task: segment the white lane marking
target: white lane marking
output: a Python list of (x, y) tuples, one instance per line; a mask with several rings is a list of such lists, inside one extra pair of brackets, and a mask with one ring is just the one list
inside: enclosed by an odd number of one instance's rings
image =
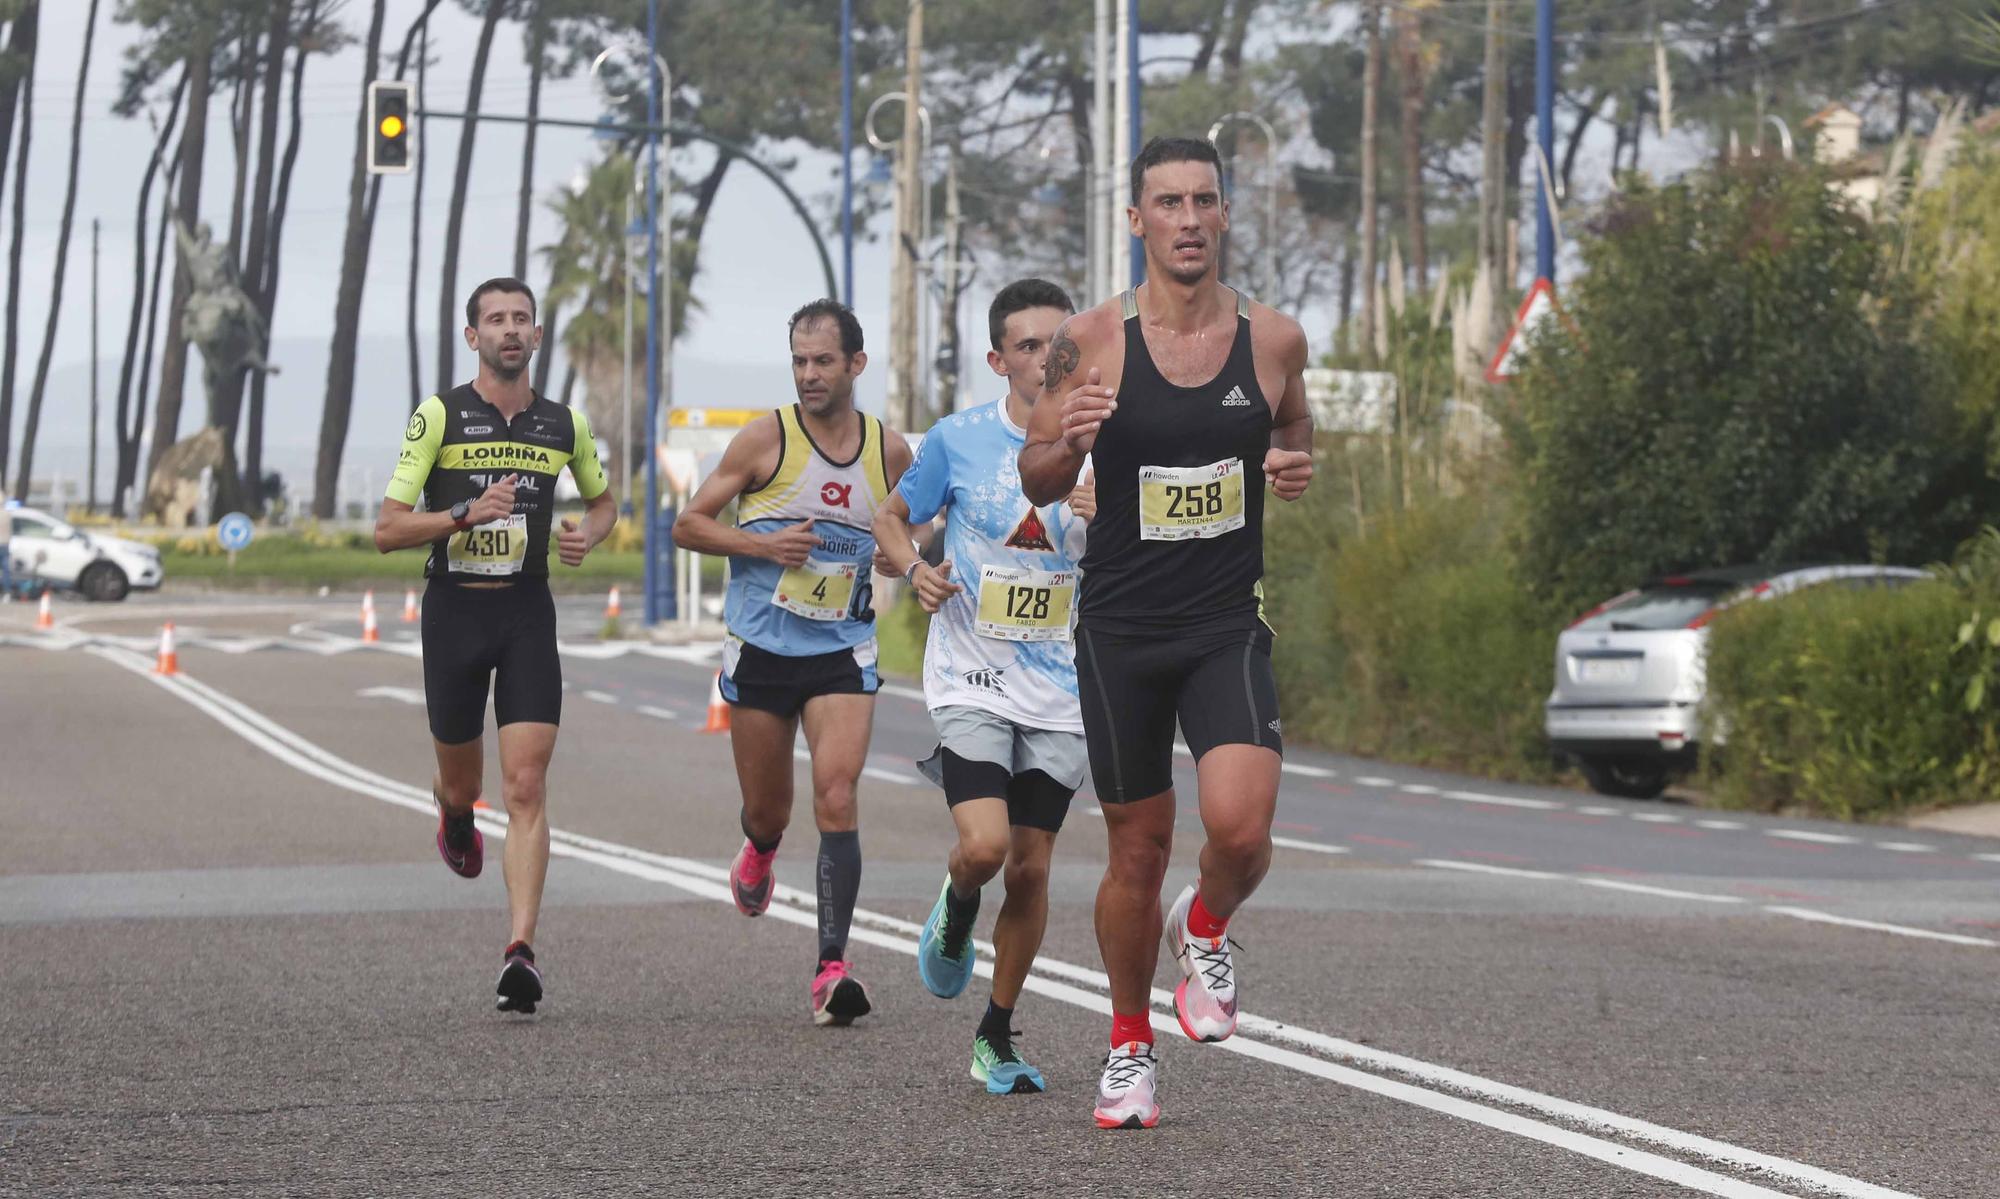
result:
[(1322, 779), (1337, 777), (1337, 772), (1329, 769), (1303, 764), (1287, 762), (1281, 764), (1281, 772), (1296, 775), (1303, 777)]
[(1698, 827), (1715, 830), (1741, 830), (1747, 827), (1744, 823), (1736, 821), (1717, 819), (1702, 819), (1695, 822)]
[[(1730, 1199), (1778, 1199), (1780, 1193), (1620, 1144), (1557, 1128), (1434, 1090), (1354, 1071), (1249, 1039), (1244, 1033), (1262, 1035), (1462, 1094), (1532, 1110), (1544, 1115), (1697, 1156), (1718, 1164), (1776, 1177), (1845, 1199), (1916, 1199), (1910, 1195), (1804, 1164), (1384, 1051), (1246, 1013), (1239, 1016), (1239, 1036), (1220, 1044), (1222, 1048), (1582, 1154), (1615, 1166)], [(157, 676), (143, 658), (109, 649), (91, 651), (173, 693), (278, 759), (337, 786), (433, 817), (431, 802), (418, 791), (340, 759), (236, 700), (184, 676)], [(719, 902), (729, 902), (724, 869), (551, 829), (551, 851), (638, 877), (653, 879)], [(856, 922), (892, 928), (907, 935), (901, 939), (858, 926), (851, 937), (914, 956), (916, 924), (857, 908)], [(1109, 1013), (1108, 999), (1031, 973), (1025, 987), (1100, 1014)], [(816, 930), (812, 895), (781, 885), (774, 892), (796, 908), (773, 905), (770, 916)], [(1041, 958), (1034, 969), (1108, 990), (1107, 976), (1056, 959)], [(479, 819), (488, 830), (504, 836), (505, 813), (485, 812)], [(1151, 996), (1155, 1005), (1170, 1006), (1172, 994), (1155, 988)], [(1154, 1026), (1171, 1033), (1170, 1017), (1154, 1011)], [(981, 960), (975, 969), (990, 978), (991, 965)]]
[(587, 690), (582, 692), (583, 698), (602, 704), (618, 704), (618, 698), (613, 694), (599, 690)]
[(1832, 844), (1857, 844), (1859, 839), (1852, 836), (1793, 829), (1765, 829), (1765, 836), (1815, 843)]
[(2000, 942), (1983, 938), (1885, 923), (1843, 917), (1810, 909), (1776, 906), (1767, 906), (1764, 911), (1814, 922), (1961, 945), (1980, 947), (2000, 947)]
[(1420, 784), (1402, 784), (1399, 789), (1405, 793), (1418, 795), (1431, 796), (1440, 795), (1441, 788)]
[(1346, 847), (1275, 835), (1270, 839), (1275, 846), (1333, 855), (1346, 854), (1350, 852)]
[(680, 719), (679, 713), (673, 710), (651, 705), (640, 705), (635, 709), (639, 714), (666, 721), (676, 721)]
[(1977, 860), (1985, 862), (2000, 863), (2000, 854), (1974, 854), (1970, 856)]
[(1622, 880), (1498, 866), (1450, 859), (1423, 859), (1414, 863), (1420, 866), (1541, 881), (1562, 881), (1605, 889), (1624, 891), (1661, 897), (1713, 903), (1734, 904), (1745, 902), (1740, 897), (1685, 891)]
[(885, 684), (878, 685), (878, 691), (894, 696), (922, 703), (927, 701), (927, 697), (922, 690), (896, 684)]
[(874, 766), (864, 766), (861, 772), (863, 776), (890, 783), (909, 786), (920, 786), (926, 781), (917, 775)]
[(1936, 847), (1926, 844), (1910, 842), (1875, 842), (1876, 847), (1885, 850), (1906, 853), (1937, 853)]
[(1360, 776), (1354, 780), (1357, 784), (1375, 788), (1393, 788), (1397, 785), (1395, 780), (1378, 776)]
[[(1439, 793), (1441, 798), (1476, 804), (1534, 810), (1550, 810), (1564, 808), (1565, 804), (1554, 801), (1497, 795), (1468, 791), (1452, 790)], [(1403, 790), (1422, 794), (1414, 788), (1407, 787)]]
[(1662, 824), (1678, 824), (1683, 823), (1683, 817), (1666, 813), (1636, 812), (1631, 814), (1630, 818), (1635, 821)]
[(1617, 808), (1604, 806), (1584, 806), (1577, 809), (1580, 814), (1596, 816), (1616, 816), (1622, 814), (1622, 810)]
[(415, 706), (422, 706), (427, 702), (423, 689), (394, 686), (375, 686), (357, 691), (358, 696), (364, 698), (383, 698)]

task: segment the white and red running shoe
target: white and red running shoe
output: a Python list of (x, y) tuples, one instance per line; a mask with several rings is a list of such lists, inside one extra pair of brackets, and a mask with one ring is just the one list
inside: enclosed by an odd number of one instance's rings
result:
[(1151, 1043), (1132, 1041), (1112, 1049), (1107, 1056), (1097, 1095), (1094, 1118), (1099, 1128), (1111, 1130), (1153, 1128), (1159, 1120), (1160, 1110), (1155, 1098), (1156, 1062)]
[(773, 894), (773, 880), (771, 869), (776, 853), (775, 847), (770, 853), (758, 853), (747, 838), (732, 862), (729, 874), (730, 889), (735, 904), (744, 915), (753, 917), (763, 914), (768, 908)]
[(845, 1026), (871, 1011), (871, 1003), (864, 987), (851, 973), (849, 964), (844, 961), (823, 961), (813, 983), (811, 992), (814, 1024), (822, 1026)]
[(1198, 1042), (1220, 1042), (1234, 1033), (1237, 1022), (1237, 999), (1233, 962), (1227, 933), (1215, 938), (1197, 937), (1188, 930), (1187, 919), (1197, 888), (1190, 884), (1179, 896), (1166, 916), (1163, 933), (1167, 948), (1184, 976), (1175, 991), (1175, 1012), (1187, 1037)]

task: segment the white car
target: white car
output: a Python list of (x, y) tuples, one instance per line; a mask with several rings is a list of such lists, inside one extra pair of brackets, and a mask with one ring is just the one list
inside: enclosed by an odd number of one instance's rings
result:
[(30, 577), (52, 586), (77, 590), (91, 600), (114, 601), (123, 600), (131, 589), (155, 590), (163, 583), (163, 571), (158, 550), (144, 543), (78, 529), (35, 509), (13, 508), (0, 514), (0, 518), (11, 518), (11, 535), (6, 546), (15, 580)]
[[(1593, 789), (1605, 795), (1649, 799), (1662, 794), (1672, 776), (1693, 766), (1703, 732), (1701, 705), (1705, 695), (1705, 655), (1709, 623), (1723, 610), (1738, 603), (1772, 599), (1818, 585), (1893, 586), (1928, 577), (1917, 569), (1864, 565), (1827, 565), (1795, 568), (1741, 567), (1661, 577), (1609, 600), (1577, 619), (1560, 635), (1556, 651), (1554, 688), (1545, 706), (1545, 731), (1554, 751), (1577, 762)], [(1710, 729), (1710, 740), (1720, 742), (1720, 730)]]

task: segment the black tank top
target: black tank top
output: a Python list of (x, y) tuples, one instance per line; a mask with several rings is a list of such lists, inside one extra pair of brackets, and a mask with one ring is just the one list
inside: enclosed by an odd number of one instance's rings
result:
[(1248, 299), (1238, 291), (1236, 333), (1222, 370), (1210, 381), (1194, 387), (1175, 386), (1160, 374), (1147, 350), (1133, 290), (1123, 294), (1125, 354), (1116, 413), (1101, 426), (1091, 454), (1098, 502), (1081, 567), (1080, 621), (1094, 627), (1133, 621), (1157, 625), (1261, 614), (1263, 461), (1270, 444), (1271, 412), (1255, 374)]

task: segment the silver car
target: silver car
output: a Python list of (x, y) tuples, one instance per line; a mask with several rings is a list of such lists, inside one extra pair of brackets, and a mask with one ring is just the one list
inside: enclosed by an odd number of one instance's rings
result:
[(1701, 739), (1708, 624), (1722, 611), (1738, 603), (1776, 598), (1831, 581), (1853, 586), (1895, 586), (1926, 577), (1922, 570), (1857, 564), (1804, 567), (1741, 567), (1661, 577), (1600, 604), (1574, 622), (1559, 637), (1555, 656), (1554, 687), (1545, 707), (1545, 729), (1553, 750), (1577, 762), (1593, 789), (1603, 794), (1631, 798), (1657, 798), (1674, 776), (1693, 766)]

